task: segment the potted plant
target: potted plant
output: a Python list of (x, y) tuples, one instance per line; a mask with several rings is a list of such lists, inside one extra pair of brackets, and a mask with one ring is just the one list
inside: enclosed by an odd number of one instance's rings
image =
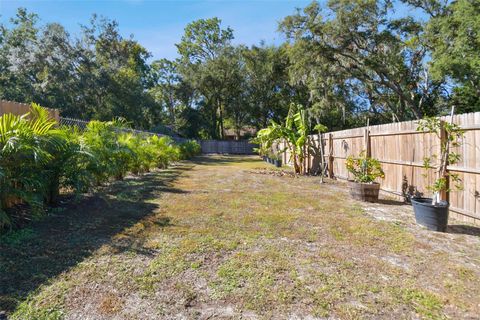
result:
[(266, 162), (268, 161), (268, 155), (270, 150), (269, 143), (264, 137), (258, 137), (260, 138), (255, 138), (250, 140), (251, 144), (252, 143), (258, 144), (258, 147), (253, 148), (253, 151), (258, 153), (261, 158)]
[[(432, 198), (422, 197), (414, 197), (411, 199), (417, 223), (426, 227), (430, 230), (445, 232), (448, 224), (449, 208), (449, 202), (441, 199), (441, 194), (450, 191), (449, 180), (453, 182), (456, 189), (462, 189), (458, 175), (447, 171), (447, 166), (460, 162), (460, 154), (454, 152), (450, 152), (450, 147), (459, 146), (464, 133), (458, 125), (452, 123), (453, 113), (453, 108), (451, 118), (449, 123), (442, 121), (438, 118), (427, 118), (420, 121), (417, 129), (418, 131), (434, 133), (438, 138), (440, 142), (439, 154), (433, 154), (429, 157), (425, 157), (423, 165), (424, 169), (435, 169), (436, 179), (425, 188), (432, 192)], [(427, 178), (427, 172), (422, 175)]]
[(367, 156), (365, 151), (362, 151), (358, 157), (350, 156), (346, 159), (346, 169), (354, 176), (354, 180), (349, 180), (349, 188), (351, 196), (355, 199), (370, 202), (377, 202), (379, 194), (380, 184), (374, 181), (378, 178), (384, 178), (384, 173), (378, 160)]
[(282, 162), (280, 154), (277, 153), (273, 155), (273, 164), (278, 168), (280, 168), (282, 166)]
[(274, 164), (274, 158), (275, 156), (272, 150), (270, 150), (269, 153), (269, 162), (270, 164)]

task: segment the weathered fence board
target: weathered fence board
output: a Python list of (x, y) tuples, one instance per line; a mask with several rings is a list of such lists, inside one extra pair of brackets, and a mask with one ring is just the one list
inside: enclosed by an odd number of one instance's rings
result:
[(224, 154), (254, 154), (253, 148), (257, 145), (249, 143), (247, 140), (201, 140), (200, 142), (202, 149), (202, 153), (207, 154), (215, 153)]
[[(10, 101), (0, 100), (0, 115), (6, 114), (7, 113), (11, 113), (17, 115), (23, 115), (29, 112), (30, 108), (30, 104), (20, 103)], [(50, 116), (58, 122), (59, 120), (59, 111), (56, 109), (48, 109), (47, 107), (48, 113), (49, 111)]]
[[(369, 143), (369, 151), (372, 157), (376, 158), (380, 161), (385, 172), (385, 179), (379, 180), (382, 191), (399, 198), (403, 198), (407, 192), (414, 192), (430, 195), (425, 186), (436, 178), (434, 170), (424, 170), (423, 165), (423, 159), (433, 153), (439, 154), (440, 142), (436, 135), (432, 133), (416, 132), (418, 121), (403, 122), (372, 126), (368, 127), (368, 140), (365, 139), (366, 127), (339, 131), (323, 134), (323, 141), (325, 152), (326, 162), (330, 164), (328, 170), (333, 176), (340, 179), (349, 179), (353, 178), (346, 169), (345, 160), (350, 155), (357, 155), (362, 151), (367, 149), (367, 143)], [(454, 166), (449, 166), (448, 171), (458, 173), (462, 181), (462, 190), (453, 190), (446, 195), (450, 202), (452, 214), (463, 220), (473, 223), (480, 224), (480, 112), (467, 114), (455, 115), (453, 121), (465, 130), (462, 146), (451, 149), (460, 154), (462, 160)], [(283, 155), (283, 163), (290, 163), (290, 154), (286, 151)], [(320, 161), (311, 156), (307, 159), (313, 167)], [(311, 139), (319, 146), (317, 135), (312, 135)], [(450, 117), (446, 117), (442, 120), (448, 121)], [(427, 173), (427, 179), (422, 175)]]

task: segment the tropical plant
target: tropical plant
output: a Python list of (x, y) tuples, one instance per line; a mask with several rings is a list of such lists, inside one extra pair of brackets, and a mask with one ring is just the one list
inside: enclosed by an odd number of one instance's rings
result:
[[(441, 193), (450, 191), (451, 189), (448, 182), (449, 178), (454, 182), (454, 188), (458, 190), (462, 189), (461, 180), (457, 174), (447, 171), (447, 166), (456, 164), (462, 159), (459, 153), (451, 151), (451, 147), (457, 147), (461, 145), (461, 141), (464, 135), (464, 131), (457, 125), (452, 122), (454, 109), (452, 110), (450, 122), (446, 122), (436, 117), (430, 117), (420, 120), (417, 129), (417, 131), (434, 133), (440, 142), (440, 154), (433, 153), (429, 156), (424, 158), (423, 165), (424, 169), (434, 169), (437, 176), (433, 183), (429, 184), (426, 188), (433, 193), (432, 205), (437, 205), (440, 201)], [(423, 176), (427, 178), (428, 174), (424, 172)]]
[(90, 163), (89, 170), (93, 172), (98, 185), (108, 181), (111, 176), (121, 180), (129, 170), (131, 165), (131, 160), (135, 155), (133, 151), (126, 143), (122, 143), (119, 139), (119, 129), (125, 126), (125, 121), (120, 119), (106, 122), (96, 121), (90, 121), (82, 137), (96, 161)]
[[(65, 149), (66, 140), (62, 132), (54, 127), (56, 122), (48, 116), (48, 112), (36, 104), (32, 104), (30, 112), (22, 116), (18, 116), (11, 114), (4, 114), (0, 118), (0, 228), (11, 224), (11, 218), (5, 213), (5, 209), (15, 204), (23, 202), (28, 204), (34, 209), (40, 208), (49, 191), (50, 182), (55, 173), (52, 167), (54, 165), (55, 155)], [(41, 210), (33, 210), (33, 214), (38, 214)]]
[(349, 172), (354, 175), (354, 182), (365, 183), (373, 183), (378, 177), (383, 179), (385, 175), (382, 169), (380, 162), (376, 159), (367, 156), (365, 151), (362, 151), (357, 158), (351, 154), (346, 160), (346, 167)]
[[(294, 169), (297, 174), (308, 174), (308, 165), (305, 160), (308, 154), (315, 153), (317, 148), (310, 137), (310, 130), (306, 111), (301, 105), (291, 104), (289, 112), (284, 125), (278, 124), (272, 120), (270, 126), (259, 131), (256, 138), (252, 139), (252, 142), (260, 144), (263, 148), (271, 150), (274, 144), (284, 143), (286, 147), (279, 149), (277, 153), (282, 153), (289, 149), (290, 155), (290, 159), (293, 163)], [(322, 125), (316, 125), (315, 130), (323, 131), (327, 129)]]
[(201, 147), (199, 143), (197, 141), (193, 140), (189, 140), (179, 144), (180, 154), (180, 159), (188, 159), (193, 157), (201, 153)]
[(179, 147), (175, 145), (174, 140), (169, 137), (163, 136), (164, 137), (152, 136), (150, 140), (156, 150), (154, 163), (157, 168), (166, 168), (170, 163), (175, 161), (180, 160), (180, 152)]
[(113, 178), (122, 179), (127, 173), (140, 174), (156, 167), (164, 168), (174, 161), (190, 158), (201, 151), (198, 142), (188, 141), (178, 146), (171, 138), (138, 134), (127, 130), (125, 120), (119, 119), (107, 122), (91, 121), (83, 132), (71, 127), (58, 127), (55, 120), (51, 119), (47, 110), (33, 103), (30, 112), (22, 116), (6, 114), (0, 117), (0, 229), (11, 226), (14, 220), (10, 208), (18, 204), (24, 204), (30, 207), (28, 219), (39, 216), (45, 203), (50, 204), (56, 201), (61, 189), (82, 193)]

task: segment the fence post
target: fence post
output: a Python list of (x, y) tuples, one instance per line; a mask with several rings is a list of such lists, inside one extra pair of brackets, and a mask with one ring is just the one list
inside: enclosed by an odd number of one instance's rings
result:
[[(446, 151), (446, 161), (447, 161), (444, 173), (443, 174), (446, 180), (446, 189), (448, 190), (442, 190), (440, 194), (440, 200), (444, 200), (448, 202), (449, 202), (449, 200), (450, 192), (448, 191), (449, 187), (450, 181), (448, 173), (448, 155), (449, 151), (448, 144), (447, 138), (448, 140), (447, 132), (445, 128), (445, 121), (442, 120), (440, 123), (440, 153), (438, 154), (442, 154), (441, 151), (442, 146), (446, 147), (445, 153)], [(443, 173), (439, 172), (439, 176)]]
[(371, 149), (370, 136), (370, 132), (367, 126), (364, 131), (364, 140), (366, 155), (367, 157), (371, 157)]
[(333, 163), (334, 163), (333, 148), (333, 135), (331, 132), (329, 135), (329, 150), (328, 169), (328, 174), (329, 178), (334, 178)]

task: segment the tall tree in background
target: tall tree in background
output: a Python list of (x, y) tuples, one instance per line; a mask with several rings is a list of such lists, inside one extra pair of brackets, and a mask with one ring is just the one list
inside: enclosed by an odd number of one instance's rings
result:
[(437, 2), (437, 10), (427, 24), (427, 33), (426, 37), (431, 51), (432, 58), (431, 65), (432, 76), (436, 79), (449, 81), (453, 86), (453, 92), (452, 101), (457, 107), (458, 112), (467, 112), (480, 111), (480, 2), (473, 0), (458, 0), (445, 7)]
[(132, 121), (138, 126), (147, 127), (151, 124), (149, 120), (153, 114), (151, 109), (155, 107), (154, 101), (145, 89), (149, 83), (149, 66), (146, 61), (151, 55), (139, 44), (133, 38), (125, 39), (120, 35), (117, 22), (106, 19), (97, 19), (95, 15), (89, 26), (83, 27), (82, 47), (87, 48), (92, 48), (93, 54), (93, 74), (97, 75), (96, 81), (100, 82), (100, 86), (103, 90), (102, 94), (98, 96), (99, 102), (94, 117), (101, 119), (108, 119), (113, 115), (123, 117)]
[(162, 59), (153, 62), (151, 65), (151, 74), (152, 86), (151, 91), (152, 95), (161, 108), (157, 108), (159, 112), (156, 116), (156, 118), (162, 118), (162, 115), (165, 114), (163, 121), (173, 126), (176, 131), (179, 128), (178, 119), (181, 112), (181, 108), (177, 94), (180, 85), (181, 79), (177, 71), (177, 66), (175, 62), (167, 59)]
[[(364, 125), (367, 116), (372, 124), (406, 120), (441, 114), (455, 103), (459, 112), (480, 111), (480, 4), (473, 0), (402, 0), (398, 2), (387, 0), (331, 0), (321, 4), (316, 1), (284, 19), (278, 28), (289, 38), (287, 42), (279, 46), (269, 46), (262, 43), (250, 47), (233, 44), (233, 29), (223, 26), (219, 18), (201, 19), (187, 25), (183, 36), (177, 46), (179, 58), (171, 61), (165, 59), (149, 62), (150, 53), (134, 39), (122, 37), (117, 22), (95, 16), (76, 36), (71, 36), (61, 25), (54, 23), (40, 25), (38, 16), (20, 8), (9, 24), (0, 25), (0, 98), (21, 102), (37, 102), (43, 105), (60, 109), (62, 115), (84, 119), (108, 119), (122, 116), (137, 127), (169, 133), (173, 130), (189, 137), (204, 138), (223, 138), (226, 130), (232, 128), (238, 137), (244, 128), (263, 128), (273, 120), (280, 123), (286, 117), (291, 103), (304, 105), (311, 127), (320, 122), (333, 130)], [(422, 12), (420, 20), (414, 16), (403, 16), (397, 9), (402, 3)]]
[(287, 68), (289, 64), (288, 58), (283, 47), (266, 46), (260, 43), (260, 46), (254, 46), (242, 49), (242, 59), (244, 60), (245, 70), (246, 84), (245, 88), (246, 102), (251, 110), (252, 123), (251, 124), (259, 129), (267, 126), (271, 120), (281, 122), (287, 116), (291, 99), (290, 95), (295, 91), (289, 86)]
[(0, 41), (0, 59), (1, 63), (0, 88), (0, 98), (22, 102), (35, 102), (60, 109), (63, 115), (87, 119), (111, 119), (117, 116), (128, 118), (136, 127), (147, 127), (153, 122), (152, 111), (156, 106), (153, 100), (145, 90), (149, 71), (147, 60), (149, 53), (133, 39), (125, 39), (120, 36), (117, 22), (106, 19), (98, 19), (94, 16), (89, 26), (83, 26), (80, 39), (72, 40), (63, 27), (56, 23), (38, 26), (38, 16), (20, 8), (15, 17), (11, 19), (12, 29), (2, 26)]
[(179, 68), (180, 73), (185, 81), (189, 83), (195, 90), (199, 92), (199, 97), (203, 102), (199, 104), (203, 110), (204, 117), (209, 123), (209, 128), (208, 133), (211, 138), (223, 138), (225, 103), (226, 103), (224, 78), (229, 72), (229, 65), (221, 62), (221, 57), (228, 54), (228, 50), (231, 50), (231, 41), (233, 38), (233, 32), (231, 28), (221, 29), (221, 20), (217, 18), (211, 19), (201, 19), (193, 22), (187, 25), (181, 41), (177, 46), (180, 57), (181, 64)]
[[(395, 120), (417, 119), (429, 114), (435, 114), (435, 101), (439, 95), (440, 85), (431, 81), (425, 68), (426, 48), (420, 40), (422, 25), (410, 18), (393, 19), (391, 2), (375, 0), (337, 0), (328, 2), (326, 8), (321, 7), (318, 2), (314, 2), (301, 12), (285, 18), (281, 25), (281, 29), (293, 42), (303, 42), (298, 50), (306, 48), (305, 54), (321, 65), (328, 64), (335, 68), (335, 72), (341, 75), (340, 79), (349, 84), (356, 95), (353, 99), (358, 103), (366, 99), (371, 113), (384, 115)], [(312, 44), (307, 46), (305, 42)]]

